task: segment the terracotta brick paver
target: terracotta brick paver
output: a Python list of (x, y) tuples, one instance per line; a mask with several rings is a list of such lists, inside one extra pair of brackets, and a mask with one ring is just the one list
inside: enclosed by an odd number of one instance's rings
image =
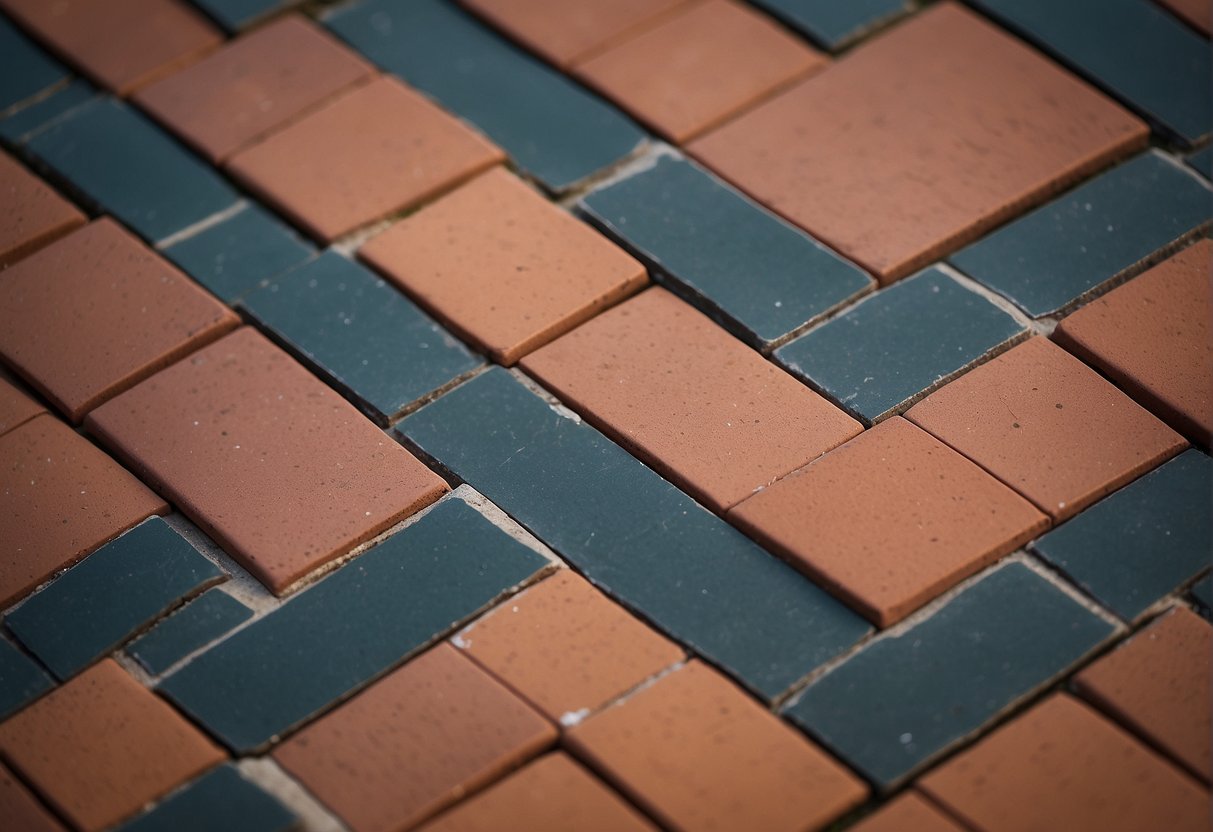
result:
[(961, 826), (942, 812), (926, 799), (912, 791), (908, 791), (890, 801), (874, 814), (865, 818), (851, 828), (851, 832), (964, 832), (965, 828)]
[(37, 799), (4, 765), (0, 763), (0, 817), (4, 817), (14, 828), (28, 832), (63, 832), (64, 828), (46, 808), (41, 805)]
[(57, 238), (82, 225), (87, 221), (83, 213), (7, 154), (0, 152), (0, 193), (3, 197), (0, 207), (0, 269), (7, 267)]
[(24, 392), (2, 372), (0, 372), (0, 435), (20, 426), (34, 417), (45, 412), (45, 408)]

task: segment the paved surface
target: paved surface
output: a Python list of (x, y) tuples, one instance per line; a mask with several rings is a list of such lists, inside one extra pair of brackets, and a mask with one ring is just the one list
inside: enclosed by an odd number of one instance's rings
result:
[(299, 5), (277, 0), (0, 0), (0, 763), (0, 826), (7, 830), (752, 830), (1184, 832), (1210, 828), (1213, 385), (1209, 7), (1198, 0), (985, 0), (921, 3), (886, 0), (367, 0)]

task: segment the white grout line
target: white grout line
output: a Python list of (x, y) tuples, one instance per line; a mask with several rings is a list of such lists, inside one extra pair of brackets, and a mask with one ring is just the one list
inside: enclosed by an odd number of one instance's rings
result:
[(205, 231), (244, 211), (250, 204), (243, 198), (239, 198), (234, 204), (176, 232), (154, 243), (153, 246), (157, 251), (161, 251), (169, 247)]

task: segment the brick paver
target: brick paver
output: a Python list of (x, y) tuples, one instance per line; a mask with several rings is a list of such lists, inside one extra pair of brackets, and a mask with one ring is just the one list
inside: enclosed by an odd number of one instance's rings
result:
[(0, 211), (0, 270), (6, 267), (87, 222), (83, 213), (9, 155), (0, 151), (0, 192), (5, 196)]

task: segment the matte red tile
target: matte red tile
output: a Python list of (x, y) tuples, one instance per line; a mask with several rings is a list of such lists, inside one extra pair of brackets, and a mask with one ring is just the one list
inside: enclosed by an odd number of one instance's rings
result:
[(1074, 678), (1074, 689), (1121, 724), (1179, 762), (1207, 784), (1213, 777), (1213, 629), (1204, 619), (1184, 608), (1178, 608), (1162, 617)]
[(222, 43), (222, 34), (189, 5), (176, 0), (0, 0), (0, 6), (41, 39), (99, 83), (122, 95), (193, 62)]
[(447, 644), (441, 644), (393, 672), (344, 705), (286, 741), (273, 754), (277, 761), (356, 832), (384, 832), (412, 827), (491, 782), (550, 745), (556, 738), (556, 729), (518, 697)]
[(153, 514), (168, 514), (168, 506), (122, 467), (54, 417), (43, 414), (0, 437), (0, 550), (6, 554), (0, 561), (0, 608), (7, 607), (50, 577)]
[(556, 752), (538, 759), (480, 794), (465, 801), (422, 828), (424, 832), (500, 832), (506, 824), (515, 829), (535, 832), (655, 832), (656, 827), (599, 780), (563, 753)]
[(0, 754), (36, 788), (42, 796), (77, 827), (87, 831), (104, 829), (134, 814), (146, 804), (224, 760), (226, 754), (152, 692), (133, 679), (113, 660), (108, 658), (0, 724)]
[(39, 414), (47, 412), (42, 405), (29, 396), (13, 383), (10, 377), (0, 370), (0, 436), (28, 421)]
[(570, 570), (565, 569), (507, 601), (457, 635), (454, 644), (528, 700), (553, 721), (573, 722), (684, 658), (683, 650), (642, 623)]
[(1209, 827), (1210, 797), (1196, 782), (1084, 704), (1064, 694), (1056, 694), (920, 779), (918, 786), (970, 826), (984, 832), (1034, 832), (1038, 830), (1098, 830), (1102, 832), (1140, 832), (1149, 828), (1174, 832), (1205, 832)]
[(233, 312), (109, 218), (99, 219), (8, 269), (0, 282), (0, 356), (75, 423), (91, 409), (238, 326), (240, 320)]
[(576, 75), (672, 141), (682, 143), (714, 127), (782, 87), (827, 65), (828, 59), (760, 13), (732, 0), (708, 0), (687, 6), (576, 65)]
[(935, 435), (1022, 494), (1060, 523), (1186, 448), (1185, 440), (1073, 356), (1045, 338), (1031, 338), (935, 392), (905, 413), (907, 418)]
[(288, 123), (359, 82), (370, 78), (376, 72), (368, 63), (315, 24), (300, 15), (290, 15), (256, 29), (187, 68), (138, 91), (134, 101), (215, 163)]
[(255, 330), (244, 327), (156, 375), (90, 413), (85, 426), (173, 502), (275, 593), (283, 593), (298, 579), (437, 499), (447, 488), (445, 483), (339, 396)]
[(718, 326), (704, 315), (662, 288), (652, 288), (605, 312), (523, 359), (519, 365), (592, 423), (675, 484), (715, 511), (723, 511), (862, 431), (861, 424)]
[(956, 823), (923, 797), (911, 791), (907, 791), (882, 806), (875, 812), (849, 828), (849, 832), (965, 832), (965, 828)]
[(509, 172), (495, 168), (368, 241), (359, 254), (464, 339), (471, 342), (506, 366), (640, 288), (648, 280), (643, 266), (617, 246), (547, 200)]
[(85, 223), (87, 219), (82, 212), (6, 153), (0, 152), (0, 257), (0, 270)]
[(1091, 365), (1182, 434), (1208, 449), (1213, 439), (1213, 333), (1209, 324), (1213, 318), (1213, 243), (1205, 239), (1075, 312), (1058, 324), (1052, 339)]
[(256, 144), (230, 157), (229, 169), (317, 238), (327, 242), (390, 214), (417, 206), (505, 159), (496, 146), (416, 92), (392, 77), (382, 76), (342, 96)]
[(0, 818), (4, 818), (6, 823), (19, 832), (64, 832), (65, 828), (13, 774), (4, 765), (0, 763)]
[(1146, 143), (1147, 127), (1089, 86), (981, 18), (949, 1), (932, 7), (865, 44), (817, 74), (691, 145), (690, 152), (766, 205), (888, 281), (904, 277), (1005, 220)]
[(868, 788), (854, 775), (707, 665), (694, 661), (573, 728), (565, 737), (570, 749), (664, 825), (681, 831), (760, 829), (771, 832), (820, 828), (864, 800)]
[(883, 628), (897, 622), (953, 585), (1035, 537), (1047, 527), (1048, 519), (1026, 500), (936, 438), (896, 416), (881, 423), (827, 455), (783, 479), (731, 510), (728, 519), (773, 552), (779, 554)]

